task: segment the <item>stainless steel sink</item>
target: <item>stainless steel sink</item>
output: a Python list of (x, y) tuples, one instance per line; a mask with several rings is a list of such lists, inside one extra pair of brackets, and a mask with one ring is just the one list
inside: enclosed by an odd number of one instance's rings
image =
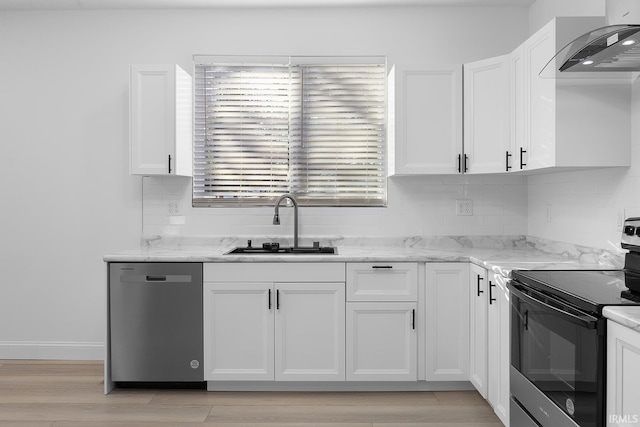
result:
[(333, 247), (322, 247), (318, 246), (306, 247), (298, 246), (300, 247), (282, 247), (273, 244), (269, 244), (262, 247), (237, 247), (225, 253), (225, 255), (250, 255), (269, 254), (273, 255), (275, 254), (279, 255), (314, 254), (321, 254), (325, 255), (332, 254), (337, 254), (337, 248)]

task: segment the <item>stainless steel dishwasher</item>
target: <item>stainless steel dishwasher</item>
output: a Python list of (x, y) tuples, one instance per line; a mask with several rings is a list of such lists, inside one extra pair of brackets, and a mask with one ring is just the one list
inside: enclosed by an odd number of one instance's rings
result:
[(203, 382), (203, 366), (202, 263), (109, 263), (109, 304), (111, 379), (115, 382)]

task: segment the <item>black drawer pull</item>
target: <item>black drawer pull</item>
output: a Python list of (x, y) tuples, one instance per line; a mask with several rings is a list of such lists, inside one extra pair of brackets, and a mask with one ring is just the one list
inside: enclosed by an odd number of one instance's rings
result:
[(394, 266), (386, 265), (375, 265), (371, 267), (374, 269), (392, 269), (393, 267)]

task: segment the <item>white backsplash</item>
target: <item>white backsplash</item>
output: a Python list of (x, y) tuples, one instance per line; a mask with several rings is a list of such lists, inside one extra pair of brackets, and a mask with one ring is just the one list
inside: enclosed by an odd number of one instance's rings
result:
[[(526, 177), (513, 175), (458, 176), (391, 177), (388, 182), (388, 208), (342, 208), (300, 207), (299, 214), (301, 244), (306, 242), (306, 236), (336, 236), (379, 237), (416, 236), (509, 236), (527, 234), (527, 190)], [(145, 177), (143, 181), (143, 240), (181, 236), (272, 236), (276, 238), (290, 237), (293, 231), (292, 208), (281, 208), (281, 226), (272, 225), (273, 207), (247, 208), (192, 208), (191, 203), (191, 182), (189, 178), (171, 177)], [(473, 216), (456, 216), (456, 199), (473, 201)]]
[(592, 247), (613, 250), (620, 247), (622, 221), (625, 217), (640, 216), (640, 81), (633, 84), (632, 107), (632, 128), (631, 167), (533, 175), (528, 178), (528, 235)]

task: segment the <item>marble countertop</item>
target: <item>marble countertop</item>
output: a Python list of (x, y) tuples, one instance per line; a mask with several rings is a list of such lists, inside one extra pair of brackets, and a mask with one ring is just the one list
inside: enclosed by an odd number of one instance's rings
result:
[(566, 258), (560, 255), (550, 254), (531, 248), (456, 248), (391, 246), (337, 246), (337, 254), (288, 255), (276, 254), (224, 255), (235, 246), (209, 246), (196, 245), (192, 246), (166, 247), (149, 247), (120, 252), (104, 256), (105, 262), (257, 262), (470, 262), (509, 278), (512, 270), (521, 269), (529, 270), (540, 269), (608, 269), (615, 268), (597, 262)]
[(640, 332), (640, 306), (612, 306), (603, 308), (603, 316), (622, 325)]

